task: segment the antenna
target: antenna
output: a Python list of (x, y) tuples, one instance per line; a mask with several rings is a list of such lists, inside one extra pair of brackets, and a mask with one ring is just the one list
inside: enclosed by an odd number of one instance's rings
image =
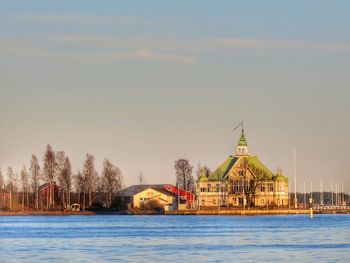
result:
[(244, 122), (243, 121), (237, 125), (232, 131), (232, 132), (236, 130), (240, 127), (242, 127), (242, 130), (244, 130)]

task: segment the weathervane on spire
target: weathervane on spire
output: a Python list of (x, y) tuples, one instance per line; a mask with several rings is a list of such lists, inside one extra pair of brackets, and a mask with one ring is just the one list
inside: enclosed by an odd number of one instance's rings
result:
[(232, 132), (236, 130), (240, 127), (242, 127), (242, 131), (244, 131), (244, 121), (243, 121), (237, 125), (232, 131)]

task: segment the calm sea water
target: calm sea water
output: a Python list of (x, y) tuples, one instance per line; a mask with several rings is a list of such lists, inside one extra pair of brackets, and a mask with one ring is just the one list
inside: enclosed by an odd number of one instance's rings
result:
[(282, 216), (257, 216), (253, 217), (219, 216), (134, 216), (99, 215), (95, 216), (45, 216), (7, 217), (0, 217), (0, 262), (44, 262), (48, 261), (57, 262), (101, 262), (108, 261), (131, 262), (230, 262), (247, 261), (251, 262), (262, 261), (344, 262), (350, 262), (350, 215), (318, 215), (312, 220), (306, 215)]

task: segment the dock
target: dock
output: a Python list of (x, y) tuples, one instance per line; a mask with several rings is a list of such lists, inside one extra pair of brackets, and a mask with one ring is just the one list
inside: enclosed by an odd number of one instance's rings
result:
[[(165, 211), (165, 215), (231, 215), (244, 216), (267, 215), (288, 215), (307, 214), (311, 213), (309, 209), (263, 209), (265, 210), (259, 209), (214, 209), (206, 209), (200, 210), (196, 209), (188, 210), (173, 210)], [(345, 209), (314, 209), (314, 214), (350, 214), (350, 206)]]

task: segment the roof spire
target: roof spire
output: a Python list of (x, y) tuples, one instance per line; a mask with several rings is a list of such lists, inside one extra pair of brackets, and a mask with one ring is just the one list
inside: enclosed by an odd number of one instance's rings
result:
[(244, 127), (242, 125), (242, 129), (240, 139), (238, 143), (238, 146), (243, 146), (247, 147), (248, 145), (246, 140), (244, 131)]
[(238, 144), (238, 146), (236, 154), (238, 156), (247, 156), (249, 155), (248, 148), (247, 139), (246, 141), (244, 130), (244, 122), (242, 122), (233, 130), (235, 130), (239, 127), (241, 127), (241, 135)]

